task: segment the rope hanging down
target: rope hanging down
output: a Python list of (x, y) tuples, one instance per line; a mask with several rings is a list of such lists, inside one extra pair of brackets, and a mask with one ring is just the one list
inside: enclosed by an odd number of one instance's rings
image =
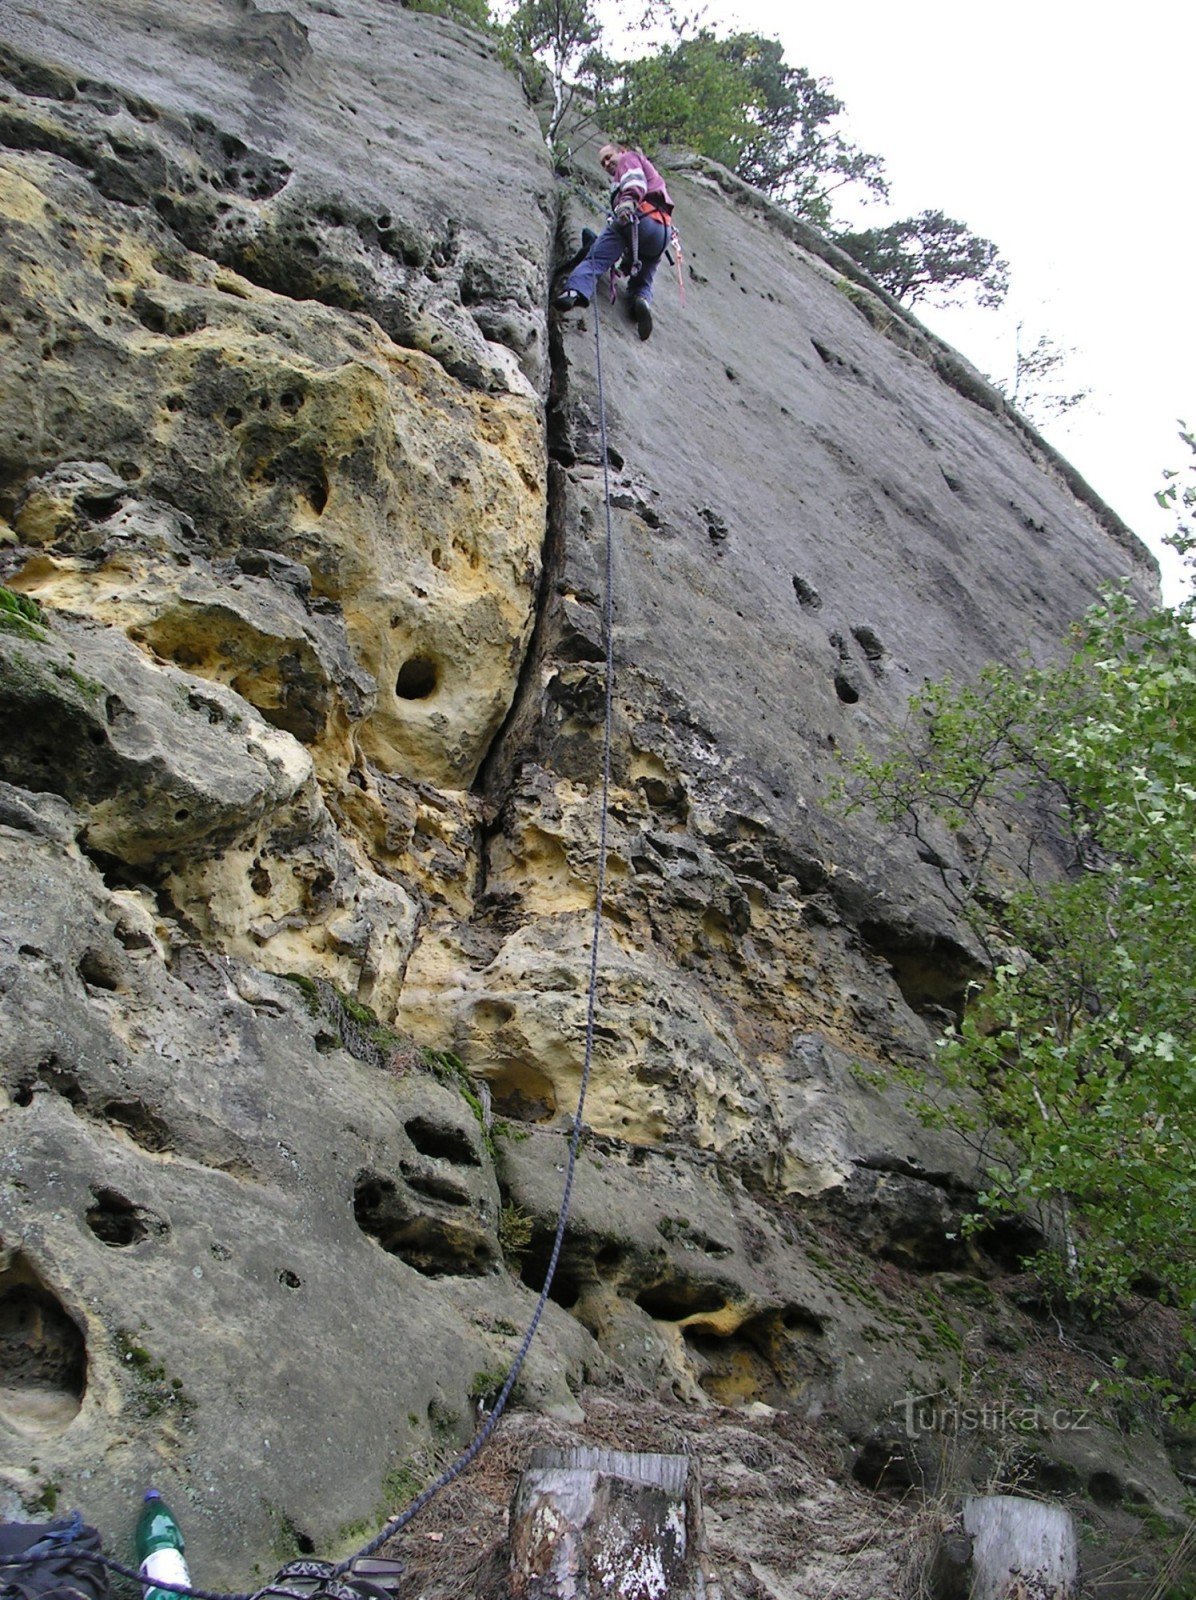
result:
[[(359, 1550), (331, 1569), (330, 1578), (343, 1578), (355, 1563), (371, 1556), (409, 1524), (443, 1489), (456, 1480), (481, 1453), (496, 1429), (524, 1365), (544, 1313), (562, 1249), (569, 1213), (593, 1055), (596, 1015), (599, 946), (606, 880), (614, 682), (613, 627), (613, 540), (611, 494), (599, 318), (595, 308), (595, 351), (605, 510), (604, 697), (598, 860), (589, 965), (582, 1073), (569, 1143), (565, 1180), (552, 1249), (542, 1289), (518, 1351), (491, 1411), (468, 1445), (439, 1476)], [(100, 1552), (91, 1557), (108, 1570), (141, 1585), (199, 1600), (254, 1600), (268, 1591), (273, 1596), (293, 1595), (293, 1600), (308, 1600), (281, 1585), (244, 1593), (223, 1593), (150, 1578)], [(34, 1563), (51, 1557), (34, 1555), (0, 1560), (0, 1568)]]
[(613, 709), (613, 539), (605, 406), (601, 358), (600, 319), (595, 308), (595, 344), (605, 509), (605, 586), (603, 624), (605, 651), (604, 710), (598, 863), (589, 966), (583, 1062), (577, 1106), (574, 1114), (563, 1192), (549, 1264), (539, 1298), (518, 1351), (493, 1408), (469, 1445), (437, 1478), (350, 1559), (334, 1568), (334, 1575), (343, 1575), (354, 1560), (372, 1555), (413, 1520), (439, 1492), (458, 1477), (480, 1453), (495, 1430), (522, 1369), (542, 1317), (559, 1260), (568, 1219), (586, 1097), (591, 1071), (595, 1028), (599, 946), (606, 876)]

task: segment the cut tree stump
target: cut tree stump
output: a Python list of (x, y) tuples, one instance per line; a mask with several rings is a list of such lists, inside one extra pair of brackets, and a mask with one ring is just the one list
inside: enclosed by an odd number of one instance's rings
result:
[(1078, 1553), (1072, 1514), (1062, 1507), (1016, 1496), (977, 1496), (964, 1498), (963, 1525), (972, 1542), (970, 1600), (1073, 1600), (1078, 1591)]
[(537, 1449), (520, 1479), (512, 1503), (510, 1522), (511, 1592), (514, 1600), (669, 1600), (716, 1600), (717, 1585), (709, 1582), (702, 1527), (697, 1464), (685, 1455), (639, 1454), (578, 1447), (572, 1450)]

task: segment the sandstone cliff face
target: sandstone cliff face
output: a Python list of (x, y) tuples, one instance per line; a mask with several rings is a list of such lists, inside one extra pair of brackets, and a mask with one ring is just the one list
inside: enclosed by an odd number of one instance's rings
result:
[[(0, 1305), (6, 1362), (0, 1410), (12, 1507), (59, 1493), (115, 1532), (148, 1477), (173, 1490), (207, 1580), (242, 1582), (246, 1553), (335, 1545), (413, 1486), (508, 1363), (544, 1265), (581, 1061), (601, 756), (603, 496), (591, 314), (549, 327), (553, 252), (593, 216), (557, 184), (518, 81), (470, 31), (375, 0), (178, 7), (163, 0), (12, 2), (1, 20), (0, 576), (43, 610), (0, 631), (0, 1053), (6, 1097)], [(1034, 1326), (985, 1284), (1018, 1240), (965, 1249), (957, 1228), (977, 1173), (963, 1146), (920, 1127), (888, 1072), (922, 1056), (977, 963), (925, 864), (828, 801), (839, 751), (892, 738), (921, 679), (1050, 650), (1102, 583), (1127, 573), (1152, 595), (1150, 558), (962, 365), (726, 176), (696, 167), (675, 173), (690, 269), (685, 310), (662, 272), (657, 336), (641, 346), (617, 311), (601, 308), (615, 538), (615, 781), (596, 1058), (572, 1232), (521, 1398), (568, 1418), (586, 1381), (621, 1380), (694, 1405), (753, 1403), (837, 1421), (865, 1481), (881, 1472), (900, 1397), (937, 1388), (984, 1299), (1009, 1351), (1026, 1347)], [(1139, 1449), (1126, 1490), (1168, 1510), (1180, 1491), (1161, 1450)], [(1082, 1488), (1108, 1439), (1044, 1444), (1053, 1471)], [(1042, 1393), (1065, 1381), (1040, 1359)]]

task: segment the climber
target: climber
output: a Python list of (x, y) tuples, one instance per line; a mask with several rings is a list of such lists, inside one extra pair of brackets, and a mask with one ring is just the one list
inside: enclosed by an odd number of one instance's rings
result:
[(641, 340), (646, 340), (652, 332), (652, 286), (657, 267), (669, 243), (673, 205), (663, 179), (646, 156), (624, 144), (605, 144), (599, 152), (599, 162), (612, 180), (610, 220), (581, 262), (572, 270), (555, 304), (563, 311), (589, 305), (599, 278), (628, 255), (632, 265), (628, 286), (629, 308)]

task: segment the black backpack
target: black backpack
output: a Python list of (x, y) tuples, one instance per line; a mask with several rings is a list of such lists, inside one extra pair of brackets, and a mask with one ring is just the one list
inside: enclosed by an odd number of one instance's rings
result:
[[(0, 1600), (108, 1600), (108, 1580), (106, 1568), (96, 1558), (102, 1549), (98, 1531), (83, 1523), (81, 1515), (76, 1511), (70, 1517), (43, 1524), (0, 1523)], [(14, 1558), (32, 1558), (10, 1565)]]

